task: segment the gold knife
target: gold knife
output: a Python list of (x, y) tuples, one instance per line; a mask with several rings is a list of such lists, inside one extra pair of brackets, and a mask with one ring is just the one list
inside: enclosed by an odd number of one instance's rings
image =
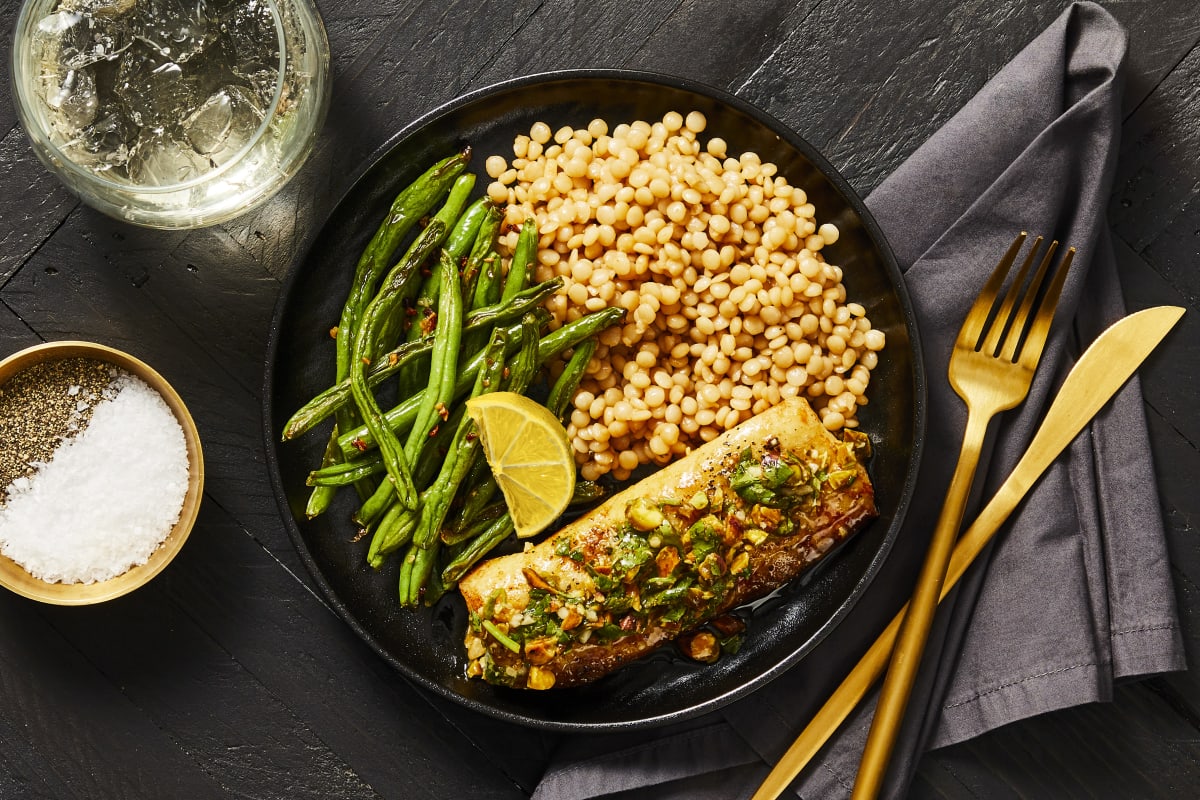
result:
[[(1082, 355), (1065, 380), (1023, 457), (1004, 483), (955, 546), (939, 600), (945, 597), (1046, 469), (1131, 376), (1183, 315), (1183, 307), (1160, 306), (1133, 313), (1107, 328)], [(885, 671), (907, 606), (898, 613), (805, 728), (750, 800), (773, 800), (780, 795), (832, 735)]]

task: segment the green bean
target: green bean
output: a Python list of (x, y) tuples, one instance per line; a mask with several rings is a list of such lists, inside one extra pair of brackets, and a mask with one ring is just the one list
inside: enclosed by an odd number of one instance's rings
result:
[(505, 391), (523, 394), (528, 387), (535, 379), (542, 363), (539, 357), (540, 345), (540, 330), (543, 323), (539, 314), (528, 314), (522, 319), (521, 328), (520, 348), (510, 364), (503, 387)]
[(508, 272), (505, 278), (501, 295), (501, 300), (507, 299), (525, 288), (530, 267), (536, 254), (537, 240), (537, 227), (534, 219), (528, 217), (522, 225), (517, 243), (510, 261)]
[[(465, 209), (453, 224), (443, 249), (457, 265), (467, 254), (484, 219), (489, 208), (493, 207), (488, 198), (480, 198)], [(440, 289), (440, 271), (435, 269), (422, 282), (414, 304), (415, 313), (407, 334), (407, 341), (414, 341), (432, 332), (435, 318), (434, 312)], [(460, 181), (468, 193), (473, 184), (474, 176), (460, 176), (450, 197), (454, 200)], [(447, 207), (451, 206), (448, 199)]]
[[(508, 301), (474, 310), (464, 320), (463, 333), (487, 330), (496, 325), (505, 325), (519, 319), (531, 310), (540, 307), (548, 297), (562, 287), (563, 279), (557, 277), (531, 287)], [(295, 412), (283, 427), (283, 440), (290, 440), (306, 432), (326, 418), (350, 398), (349, 378), (319, 394)], [(431, 334), (414, 342), (406, 342), (377, 358), (369, 367), (367, 375), (368, 385), (373, 387), (395, 374), (407, 364), (428, 354), (432, 347), (433, 338)]]
[(484, 556), (511, 535), (515, 529), (510, 516), (506, 511), (494, 521), (450, 562), (442, 571), (442, 580), (447, 583), (457, 583), (462, 576)]
[[(424, 402), (425, 390), (417, 393), (402, 401), (384, 415), (389, 419), (394, 431), (398, 434), (408, 431), (416, 418), (417, 409)], [(454, 391), (454, 399), (460, 397), (470, 390), (476, 375), (484, 362), (486, 348), (476, 351), (460, 369)], [(364, 425), (339, 437), (339, 445), (345, 454), (350, 455), (368, 450), (375, 446), (374, 437)], [(502, 328), (510, 335), (509, 349), (514, 351), (519, 343), (521, 327), (517, 324)], [(532, 312), (547, 322), (550, 317), (549, 312), (539, 308)]]
[[(456, 524), (446, 528), (440, 534), (443, 544), (454, 545), (470, 540), (479, 534), (498, 517), (508, 511), (504, 502), (490, 503), (491, 497), (498, 488), (493, 478), (487, 482), (491, 490), (485, 497), (482, 492), (478, 493), (468, 492), (461, 511), (458, 516)], [(476, 464), (488, 468), (486, 460), (478, 460)], [(469, 486), (474, 476), (470, 475), (467, 480)], [(487, 477), (492, 478), (489, 471)], [(482, 499), (472, 501), (477, 497)]]
[(446, 249), (455, 260), (462, 259), (468, 256), (478, 237), (483, 223), (499, 209), (488, 198), (484, 197), (476, 200), (468, 206), (452, 230), (446, 241)]
[(472, 307), (482, 307), (495, 304), (500, 301), (503, 281), (503, 269), (500, 256), (494, 249), (490, 249), (482, 260), (482, 266), (475, 287), (475, 292), (472, 301)]
[[(305, 514), (307, 519), (313, 519), (326, 511), (331, 503), (336, 493), (336, 487), (320, 485), (315, 485), (310, 494), (306, 503)], [(335, 427), (328, 440), (322, 457), (321, 468), (330, 467), (340, 463), (342, 454), (338, 445), (337, 432)]]
[[(410, 430), (424, 395), (424, 391), (407, 399), (390, 412), (394, 432), (399, 436)], [(475, 354), (461, 371), (455, 386), (455, 399), (469, 391), (486, 357), (486, 349)], [(343, 437), (340, 444), (348, 454), (367, 450), (374, 446), (374, 440), (366, 426), (351, 432), (351, 436)], [(519, 325), (501, 329), (511, 338), (519, 336)], [(372, 498), (377, 502), (386, 500), (386, 496), (381, 498)], [(507, 347), (516, 347), (511, 341)]]
[(408, 590), (411, 580), (414, 563), (416, 560), (418, 548), (411, 545), (402, 560), (399, 576), (399, 595), (401, 606), (407, 605)]
[(387, 472), (388, 480), (402, 503), (411, 507), (416, 501), (416, 493), (409, 467), (409, 460), (394, 433), (387, 427), (384, 416), (365, 378), (365, 366), (375, 349), (377, 333), (381, 319), (394, 310), (396, 299), (443, 236), (444, 225), (435, 219), (426, 228), (410, 250), (406, 260), (396, 265), (385, 280), (383, 286), (363, 314), (354, 346), (350, 374), (351, 389), (356, 405), (366, 424), (375, 436)]
[(382, 482), (371, 494), (362, 499), (362, 505), (351, 516), (352, 521), (363, 527), (368, 527), (374, 524), (393, 504), (400, 505), (395, 493), (386, 482)]
[(410, 542), (417, 525), (418, 516), (409, 509), (404, 508), (399, 502), (395, 502), (387, 510), (381, 518), (372, 538), (367, 555), (367, 564), (375, 569), (380, 569), (385, 562), (387, 556)]
[(372, 452), (360, 458), (349, 460), (326, 466), (311, 472), (306, 480), (306, 485), (318, 487), (337, 487), (351, 484), (360, 479), (378, 474), (385, 471), (381, 455), (377, 452)]
[[(624, 318), (625, 310), (619, 307), (609, 307), (575, 320), (544, 336), (539, 342), (538, 357), (539, 363), (543, 364), (550, 358), (597, 334)], [(407, 399), (385, 413), (387, 424), (395, 430), (405, 428), (411, 424), (416, 406), (423, 398), (423, 393)], [(367, 449), (375, 445), (373, 435), (364, 425), (340, 435), (339, 445), (344, 453)], [(481, 360), (482, 350), (469, 363), (460, 370), (459, 382), (456, 388), (456, 395), (468, 390)]]
[(416, 516), (399, 502), (393, 502), (379, 519), (379, 523), (375, 528), (369, 547), (366, 561), (371, 567), (377, 569), (382, 567), (387, 554), (399, 549), (410, 541), (415, 525)]
[[(407, 584), (401, 584), (398, 589), (402, 604), (413, 605), (426, 587), (440, 546), (438, 535), (446, 514), (459, 486), (479, 453), (480, 446), (474, 423), (469, 416), (464, 415), (455, 430), (454, 436), (440, 470), (432, 485), (422, 493), (420, 509), (411, 547), (419, 549), (411, 570), (407, 575)], [(504, 336), (498, 331), (489, 343), (484, 367), (478, 372), (470, 397), (476, 397), (502, 389), (502, 377), (506, 369), (503, 355), (507, 346)], [(536, 341), (537, 327), (530, 331), (525, 334)]]
[(422, 599), (424, 604), (428, 607), (435, 605), (453, 585), (448, 586), (441, 579), (441, 570), (433, 568), (429, 571), (423, 590)]
[(439, 415), (444, 413), (453, 399), (457, 376), (459, 346), (461, 341), (463, 310), (456, 263), (443, 252), (437, 266), (442, 275), (442, 285), (438, 305), (438, 322), (434, 335), (429, 380), (404, 447), (405, 454), (412, 463), (420, 457), (423, 446)]
[[(394, 492), (401, 503), (410, 510), (415, 510), (419, 499), (411, 473), (411, 466), (419, 460), (440, 415), (444, 413), (453, 395), (459, 343), (461, 338), (461, 298), (458, 291), (457, 267), (443, 249), (438, 260), (438, 270), (443, 273), (446, 290), (441, 293), (438, 312), (443, 321), (437, 328), (433, 338), (428, 386), (419, 396), (421, 400), (405, 443), (401, 445), (395, 431), (383, 423), (375, 424), (384, 418), (382, 412), (367, 425), (375, 444), (383, 453), (391, 484), (383, 484), (367, 498), (355, 517), (360, 523), (369, 523), (390, 504), (389, 489)], [(372, 404), (375, 399), (351, 382), (356, 402), (362, 404), (360, 397), (365, 394)], [(439, 225), (435, 219), (429, 227)]]
[[(384, 557), (409, 541), (417, 525), (419, 517), (425, 514), (430, 502), (430, 488), (422, 491), (417, 511), (407, 510), (404, 515), (395, 515), (388, 509), (375, 532), (368, 553), (368, 564), (377, 568), (382, 565)], [(503, 356), (508, 344), (509, 334), (502, 329), (496, 329), (484, 359), (490, 366), (480, 371), (476, 379), (474, 394), (499, 382), (498, 375), (504, 368)], [(466, 417), (464, 404), (459, 404), (444, 425), (438, 425), (436, 440), (449, 439), (441, 465), (442, 471), (457, 455), (461, 437), (459, 432), (469, 421)], [(431, 457), (420, 459), (413, 467), (414, 478), (419, 486), (428, 486), (435, 478), (434, 474), (439, 468), (438, 460)]]
[(597, 346), (597, 340), (591, 337), (575, 347), (569, 360), (559, 377), (551, 388), (546, 405), (553, 415), (563, 421), (569, 413), (571, 402), (584, 375), (587, 366)]
[[(384, 275), (395, 252), (411, 228), (450, 191), (465, 169), (472, 152), (467, 146), (461, 152), (440, 161), (424, 173), (396, 197), (387, 215), (361, 255), (357, 264), (349, 295), (343, 307), (335, 339), (335, 382), (348, 380), (354, 344), (362, 315), (376, 292), (380, 278)], [(311, 493), (306, 512), (313, 516), (322, 513), (332, 500), (332, 491), (318, 487)], [(359, 421), (352, 407), (343, 405), (336, 410), (337, 424), (331, 438), (339, 431), (355, 427)], [(339, 460), (339, 453), (332, 447), (327, 447), (321, 466), (327, 466)], [(371, 488), (368, 481), (358, 481), (355, 485), (361, 498), (369, 496)]]
[(441, 160), (419, 177), (396, 197), (388, 213), (359, 259), (348, 299), (344, 305), (336, 337), (337, 377), (339, 381), (348, 376), (353, 343), (361, 316), (375, 294), (377, 285), (389, 267), (390, 261), (403, 238), (421, 218), (427, 214), (447, 193), (465, 168), (470, 158), (469, 146), (459, 153)]
[(601, 332), (624, 319), (626, 311), (620, 307), (610, 306), (567, 323), (543, 338), (539, 344), (539, 361), (544, 364), (551, 358)]
[[(429, 488), (422, 495), (420, 519), (413, 541), (420, 547), (432, 547), (436, 542), (438, 533), (450, 504), (462, 480), (470, 470), (480, 447), (475, 425), (469, 416), (464, 416), (459, 424), (437, 477)], [(489, 346), (489, 362), (478, 374), (470, 396), (476, 397), (502, 389), (502, 374), (505, 369), (505, 363), (502, 356), (507, 342), (495, 335)], [(536, 329), (533, 334), (536, 340)]]
[(476, 305), (475, 288), (484, 265), (484, 260), (494, 247), (497, 234), (504, 214), (496, 205), (491, 205), (478, 230), (475, 240), (462, 270), (463, 299), (469, 300), (472, 310), (483, 306)]
[(402, 569), (398, 589), (401, 607), (413, 607), (419, 603), (424, 585), (437, 557), (437, 550), (433, 548), (422, 548), (411, 542), (404, 563), (408, 571)]

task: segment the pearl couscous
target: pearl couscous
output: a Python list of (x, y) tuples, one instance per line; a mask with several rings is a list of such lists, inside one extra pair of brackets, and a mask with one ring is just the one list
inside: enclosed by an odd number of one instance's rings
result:
[(485, 160), (489, 198), (506, 207), (507, 232), (500, 241), (511, 249), (523, 220), (533, 217), (539, 232), (536, 280), (564, 277), (564, 288), (548, 301), (553, 327), (614, 304), (628, 311), (623, 325), (604, 331), (577, 394), (567, 429), (582, 477), (593, 480), (607, 473), (624, 480), (642, 463), (665, 464), (789, 396), (807, 397), (828, 429), (852, 428), (886, 337), (867, 320), (864, 307), (848, 299), (839, 267), (824, 260), (822, 249), (836, 242), (840, 231), (830, 223), (819, 224), (807, 195), (752, 152), (730, 157), (725, 140), (714, 137), (700, 143), (707, 121), (701, 113), (666, 113), (659, 122), (637, 121), (612, 127), (598, 119), (579, 129), (537, 123), (515, 139), (511, 160), (495, 154)]

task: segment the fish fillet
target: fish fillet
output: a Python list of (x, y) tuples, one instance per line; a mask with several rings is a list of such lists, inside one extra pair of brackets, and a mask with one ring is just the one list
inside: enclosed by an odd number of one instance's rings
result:
[(591, 682), (742, 604), (760, 598), (799, 575), (876, 516), (873, 492), (863, 461), (866, 439), (860, 434), (841, 439), (826, 431), (806, 400), (789, 399), (743, 423), (627, 489), (525, 551), (484, 561), (458, 585), (471, 615), (466, 640), (469, 675), (502, 685), (535, 689), (573, 686)]

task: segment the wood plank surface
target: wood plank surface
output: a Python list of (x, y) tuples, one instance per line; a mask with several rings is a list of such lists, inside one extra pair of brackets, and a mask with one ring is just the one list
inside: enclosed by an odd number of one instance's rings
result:
[[(368, 158), (406, 125), (464, 92), (525, 74), (572, 68), (632, 68), (683, 76), (726, 90), (768, 111), (819, 147), (860, 193), (867, 195), (1068, 4), (1063, 0), (899, 0), (885, 5), (869, 0), (591, 0), (318, 0), (332, 47), (333, 103), (316, 148), (299, 174), (268, 205), (222, 225), (189, 232), (151, 231), (116, 222), (79, 203), (35, 158), (12, 105), (8, 70), (18, 0), (0, 2), (0, 356), (42, 340), (89, 338), (128, 350), (158, 368), (186, 398), (203, 436), (208, 477), (202, 516), (184, 552), (161, 577), (136, 594), (92, 608), (45, 607), (6, 592), (0, 602), (0, 798), (516, 798), (529, 796), (557, 746), (567, 738), (489, 719), (411, 685), (355, 636), (314, 586), (282, 524), (267, 471), (261, 415), (263, 369), (273, 310), (287, 274)], [(1143, 388), (1188, 660), (1200, 662), (1200, 415), (1200, 19), (1195, 0), (1101, 2), (1130, 32), (1122, 147), (1109, 213), (1129, 305), (1183, 304), (1189, 315), (1143, 372)], [(1048, 714), (927, 755), (913, 797), (1185, 797), (1200, 792), (1200, 678), (1191, 670), (1118, 688), (1114, 702)]]

